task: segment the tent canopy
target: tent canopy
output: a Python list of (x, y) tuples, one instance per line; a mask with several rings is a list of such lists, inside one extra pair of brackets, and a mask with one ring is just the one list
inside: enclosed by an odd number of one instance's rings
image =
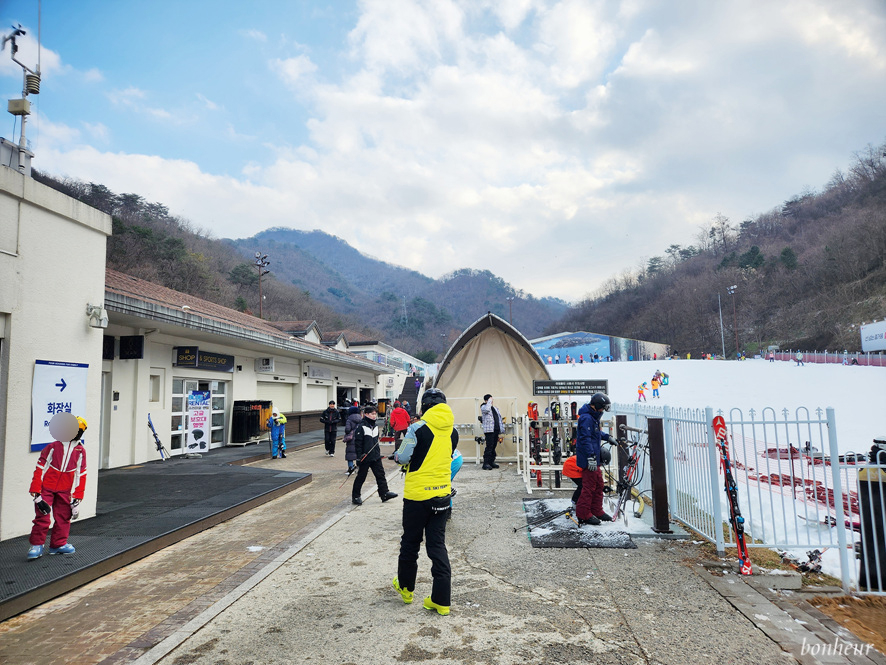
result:
[[(526, 412), (527, 404), (533, 400), (533, 380), (550, 380), (547, 368), (526, 338), (507, 322), (493, 314), (487, 313), (464, 331), (445, 355), (433, 385), (444, 392), (454, 413), (456, 424), (475, 425), (475, 435), (482, 435), (477, 418), (484, 394), (492, 394), (496, 405), (507, 423)], [(497, 449), (503, 457), (516, 457), (515, 429), (511, 426), (507, 431), (502, 445)], [(469, 452), (468, 442), (464, 441), (463, 453)], [(468, 433), (461, 429), (462, 438)]]

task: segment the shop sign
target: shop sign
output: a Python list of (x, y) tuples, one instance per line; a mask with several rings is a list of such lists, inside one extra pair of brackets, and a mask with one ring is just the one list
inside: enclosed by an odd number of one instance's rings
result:
[(179, 367), (186, 367), (213, 371), (228, 372), (233, 372), (235, 356), (199, 350), (198, 347), (174, 347), (174, 366)]
[(333, 377), (332, 370), (328, 368), (310, 365), (308, 368), (308, 378), (319, 379), (332, 380)]

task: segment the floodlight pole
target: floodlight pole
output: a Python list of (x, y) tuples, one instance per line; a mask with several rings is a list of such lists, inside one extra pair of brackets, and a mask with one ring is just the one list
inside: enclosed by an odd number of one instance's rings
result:
[(515, 297), (506, 297), (507, 302), (508, 300), (509, 306), (509, 324), (513, 325), (512, 324), (512, 305), (514, 298)]
[(721, 343), (722, 355), (724, 360), (726, 359), (725, 352), (725, 343), (723, 322), (721, 302), (721, 297), (718, 291), (718, 306), (720, 323), (721, 337)]
[(262, 255), (261, 252), (256, 252), (254, 264), (255, 264), (258, 270), (259, 286), (259, 318), (263, 320), (263, 306), (262, 283), (262, 277), (271, 271), (266, 268), (270, 263), (267, 255)]
[(732, 297), (733, 306), (734, 322), (734, 332), (735, 336), (736, 358), (740, 357), (739, 356), (739, 349), (737, 329), (737, 320), (735, 300), (735, 292), (738, 285), (734, 285), (727, 287), (727, 291)]

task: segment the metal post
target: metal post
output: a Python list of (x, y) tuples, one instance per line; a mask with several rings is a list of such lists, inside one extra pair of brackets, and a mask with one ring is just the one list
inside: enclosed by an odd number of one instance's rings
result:
[(674, 461), (676, 452), (674, 444), (672, 426), (670, 415), (670, 407), (666, 405), (663, 408), (664, 440), (666, 467), (667, 474), (668, 506), (676, 506), (676, 496), (675, 492), (676, 478), (674, 466)]
[[(625, 473), (625, 468), (628, 464), (630, 457), (625, 451), (622, 446), (618, 446), (617, 453), (617, 472), (616, 485), (618, 485), (624, 477)], [(623, 425), (627, 426), (627, 415), (616, 415), (616, 437), (621, 438), (625, 435), (621, 427)]]
[(717, 552), (719, 556), (725, 556), (725, 542), (723, 532), (723, 521), (721, 501), (721, 492), (719, 472), (719, 462), (712, 422), (714, 415), (712, 407), (705, 407), (705, 415), (708, 438), (708, 452), (709, 474), (711, 488), (712, 508)]
[(721, 302), (721, 297), (718, 291), (718, 306), (720, 322), (721, 338), (721, 343), (722, 355), (724, 360), (726, 359), (725, 350), (725, 343), (723, 322)]
[(651, 490), (653, 514), (653, 531), (657, 533), (672, 533), (669, 527), (668, 492), (663, 424), (662, 418), (649, 418), (647, 421)]
[(835, 420), (835, 412), (833, 407), (827, 407), (826, 412), (828, 431), (829, 452), (831, 459), (831, 467), (834, 496), (834, 505), (837, 523), (837, 532), (840, 561), (842, 585), (844, 593), (850, 593), (850, 575), (845, 524), (847, 517), (844, 501), (844, 495), (840, 473), (839, 452), (837, 440)]

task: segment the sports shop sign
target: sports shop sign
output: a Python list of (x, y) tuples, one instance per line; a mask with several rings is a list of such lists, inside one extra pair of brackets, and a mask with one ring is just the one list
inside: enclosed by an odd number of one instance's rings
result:
[(234, 366), (234, 356), (211, 352), (201, 351), (196, 347), (175, 347), (173, 350), (173, 365), (181, 368), (185, 367), (190, 368), (232, 373)]
[(533, 380), (533, 395), (539, 396), (544, 395), (592, 395), (598, 393), (608, 393), (608, 380)]

